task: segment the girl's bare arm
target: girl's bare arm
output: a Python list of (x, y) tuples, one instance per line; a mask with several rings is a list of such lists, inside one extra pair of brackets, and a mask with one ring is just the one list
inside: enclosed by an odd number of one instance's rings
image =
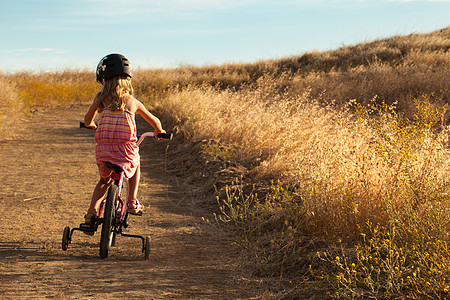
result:
[(154, 129), (155, 136), (156, 138), (159, 133), (164, 133), (166, 132), (162, 127), (160, 120), (146, 109), (145, 106), (139, 101), (137, 99), (135, 103), (136, 107), (136, 112), (138, 112)]
[(93, 101), (95, 102), (93, 102), (85, 116), (84, 120), (85, 122), (85, 126), (90, 129), (96, 129), (97, 127), (94, 122), (94, 120), (99, 108), (96, 100)]

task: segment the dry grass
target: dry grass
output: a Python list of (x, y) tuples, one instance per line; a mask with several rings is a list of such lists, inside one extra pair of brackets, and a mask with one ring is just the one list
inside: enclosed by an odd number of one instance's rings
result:
[(51, 107), (85, 103), (90, 103), (99, 87), (95, 82), (95, 78), (94, 74), (88, 72), (70, 71), (66, 71), (58, 73), (28, 73), (26, 72), (14, 74), (0, 74), (0, 137), (5, 138), (10, 136), (14, 132), (14, 128), (19, 124), (20, 119), (26, 117), (29, 113), (33, 112), (36, 107), (41, 106)]
[[(448, 130), (441, 122), (443, 111), (431, 105), (428, 98), (416, 99), (415, 118), (407, 119), (385, 104), (376, 103), (370, 108), (354, 103), (356, 116), (326, 108), (300, 98), (295, 102), (281, 101), (282, 105), (271, 105), (262, 110), (259, 104), (253, 109), (227, 111), (228, 126), (240, 133), (237, 140), (239, 159), (245, 154), (255, 155), (255, 149), (259, 149), (261, 162), (252, 172), (256, 178), (264, 176), (279, 180), (265, 197), (258, 197), (254, 192), (245, 194), (243, 184), (236, 183), (227, 190), (227, 197), (221, 200), (223, 220), (234, 223), (243, 237), (242, 244), (256, 252), (261, 271), (307, 280), (323, 278), (336, 285), (339, 298), (361, 295), (378, 298), (406, 295), (413, 298), (429, 297), (444, 297), (449, 289), (450, 257), (447, 252), (449, 225), (450, 202), (448, 173), (449, 169)], [(240, 126), (240, 119), (252, 119), (257, 126)], [(318, 250), (320, 262), (305, 259), (312, 252)], [(215, 133), (214, 138), (227, 139), (227, 128), (223, 126), (224, 131)], [(309, 275), (304, 274), (308, 265), (313, 265)], [(230, 159), (229, 153), (222, 153), (222, 159)], [(220, 103), (222, 95), (210, 102)], [(330, 269), (324, 262), (331, 263), (335, 268)], [(195, 120), (194, 124), (201, 125), (201, 121)], [(196, 101), (206, 100), (197, 96)], [(290, 103), (288, 110), (284, 103)]]
[[(413, 299), (448, 297), (450, 288), (450, 255), (448, 251), (450, 215), (448, 168), (449, 163), (447, 102), (450, 89), (450, 27), (430, 34), (416, 34), (345, 47), (334, 51), (309, 53), (296, 57), (246, 64), (136, 71), (133, 83), (139, 98), (158, 109), (160, 113), (171, 118), (176, 130), (184, 134), (186, 143), (204, 141), (202, 151), (209, 160), (244, 166), (247, 171), (243, 177), (229, 184), (220, 196), (221, 220), (234, 224), (240, 243), (247, 248), (251, 262), (259, 274), (280, 277), (290, 295), (304, 295), (306, 290), (330, 288), (329, 296), (340, 298), (364, 297), (383, 298), (408, 297)], [(34, 105), (54, 105), (90, 102), (97, 88), (91, 73), (64, 72), (60, 74), (20, 74), (1, 77), (2, 111), (23, 111)]]
[[(254, 254), (252, 264), (259, 266), (260, 274), (277, 274), (301, 293), (314, 282), (325, 281), (333, 286), (335, 297), (372, 297), (376, 298), (407, 297), (419, 299), (424, 297), (445, 298), (450, 288), (450, 257), (447, 251), (449, 224), (448, 164), (449, 160), (446, 106), (450, 84), (449, 29), (432, 35), (420, 35), (375, 42), (325, 53), (308, 54), (298, 59), (304, 68), (287, 70), (283, 61), (261, 63), (258, 67), (265, 70), (254, 80), (255, 73), (228, 71), (232, 74), (241, 74), (242, 83), (238, 87), (206, 84), (177, 85), (167, 92), (163, 107), (174, 116), (184, 134), (194, 141), (208, 140), (213, 142), (205, 144), (204, 151), (211, 159), (217, 158), (246, 166), (250, 170), (242, 182), (231, 183), (220, 200), (223, 220), (233, 223), (238, 230), (241, 243)], [(274, 183), (270, 189), (257, 183), (271, 178)], [(249, 193), (248, 182), (257, 185)]]
[(24, 115), (25, 111), (23, 102), (18, 92), (16, 84), (7, 77), (3, 76), (0, 76), (0, 137), (10, 137), (14, 128), (19, 122), (20, 118)]
[(40, 74), (26, 73), (21, 73), (10, 76), (11, 80), (15, 81), (19, 93), (25, 105), (29, 107), (36, 106), (53, 106), (75, 104), (86, 103), (90, 103), (96, 92), (100, 88), (94, 79), (94, 75), (88, 72), (83, 72), (65, 71), (58, 73), (44, 73)]
[(293, 96), (309, 92), (312, 98), (323, 103), (335, 102), (344, 105), (350, 98), (366, 104), (377, 94), (379, 100), (391, 104), (396, 101), (398, 109), (405, 111), (410, 108), (411, 100), (425, 94), (432, 96), (433, 101), (448, 102), (450, 72), (448, 66), (450, 43), (450, 27), (430, 34), (413, 34), (406, 36), (401, 36), (345, 47), (332, 51), (307, 53), (301, 56), (262, 61), (252, 64), (229, 64), (218, 66), (192, 67), (187, 66), (174, 69), (141, 71), (135, 76), (143, 86), (139, 90), (160, 94), (171, 87), (183, 88), (189, 85), (199, 85), (206, 84), (220, 88), (236, 90), (253, 85), (258, 85), (257, 81), (264, 77), (278, 78), (283, 75), (285, 80), (277, 80), (279, 91), (283, 91), (288, 87)]

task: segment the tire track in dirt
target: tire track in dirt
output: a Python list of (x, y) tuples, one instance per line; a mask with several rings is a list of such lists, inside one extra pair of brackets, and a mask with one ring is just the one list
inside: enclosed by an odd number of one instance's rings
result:
[[(82, 220), (98, 176), (94, 156), (95, 144), (92, 131), (77, 129), (78, 122), (83, 117), (88, 106), (75, 106), (67, 109), (42, 109), (25, 120), (13, 138), (0, 141), (1, 170), (0, 179), (3, 184), (0, 193), (0, 298), (5, 299), (50, 297), (80, 299), (112, 298), (171, 299), (250, 299), (265, 298), (258, 281), (243, 277), (243, 272), (236, 263), (239, 254), (227, 236), (202, 222), (202, 216), (208, 216), (208, 212), (199, 207), (195, 209), (176, 205), (183, 201), (186, 192), (171, 184), (172, 178), (164, 171), (165, 143), (146, 138), (141, 148), (142, 179), (139, 194), (141, 200), (147, 207), (143, 217), (132, 217), (128, 233), (149, 234), (153, 240), (149, 263), (144, 261), (139, 240), (119, 236), (110, 256), (103, 261), (98, 255), (99, 231), (92, 238), (76, 231), (67, 251), (61, 251), (62, 230), (66, 226), (77, 227)], [(150, 130), (150, 126), (138, 123), (139, 133)]]

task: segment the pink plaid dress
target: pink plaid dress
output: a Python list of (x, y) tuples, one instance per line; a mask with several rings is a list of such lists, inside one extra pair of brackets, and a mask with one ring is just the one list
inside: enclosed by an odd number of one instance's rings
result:
[(113, 111), (109, 108), (105, 108), (99, 113), (98, 126), (96, 131), (95, 138), (97, 144), (96, 149), (96, 159), (100, 175), (103, 179), (111, 176), (112, 170), (106, 166), (106, 161), (119, 166), (123, 169), (126, 177), (129, 178), (133, 176), (140, 162), (139, 149), (135, 144), (137, 140), (136, 133), (135, 115), (127, 110), (119, 110)]

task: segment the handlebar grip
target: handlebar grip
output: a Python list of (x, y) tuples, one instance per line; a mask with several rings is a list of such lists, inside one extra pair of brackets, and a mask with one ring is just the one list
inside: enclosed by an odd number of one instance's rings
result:
[(158, 138), (160, 138), (172, 140), (173, 138), (173, 134), (171, 133), (159, 133), (158, 136)]
[(86, 127), (84, 122), (80, 122), (80, 128), (88, 128)]

